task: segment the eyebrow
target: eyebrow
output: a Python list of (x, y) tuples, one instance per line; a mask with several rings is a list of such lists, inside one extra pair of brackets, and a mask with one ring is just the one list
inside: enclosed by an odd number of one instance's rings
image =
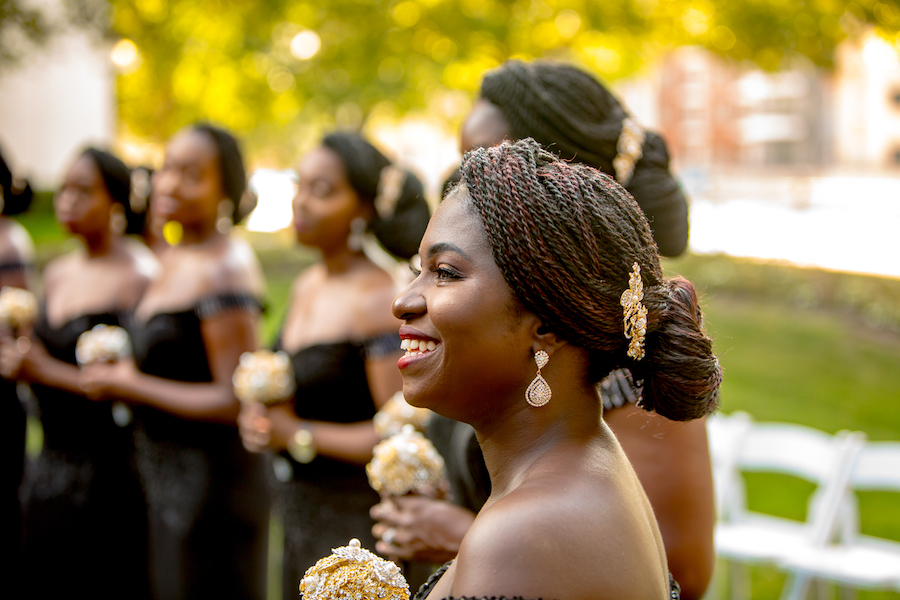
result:
[(452, 252), (457, 254), (466, 260), (471, 261), (470, 257), (456, 245), (449, 242), (439, 242), (430, 246), (427, 252), (427, 256), (431, 257), (443, 252)]

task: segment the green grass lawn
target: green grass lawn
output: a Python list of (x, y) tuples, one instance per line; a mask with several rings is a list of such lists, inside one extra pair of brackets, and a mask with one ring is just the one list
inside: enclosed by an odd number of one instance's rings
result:
[[(844, 429), (863, 431), (870, 440), (900, 440), (900, 335), (888, 319), (873, 319), (873, 315), (895, 315), (900, 299), (896, 280), (831, 273), (715, 257), (688, 257), (665, 265), (670, 272), (681, 272), (694, 280), (703, 295), (704, 316), (724, 370), (721, 411), (728, 413), (742, 409), (759, 421), (783, 421), (807, 425), (833, 434)], [(749, 509), (804, 520), (807, 500), (813, 485), (789, 476), (754, 474), (746, 476)], [(900, 503), (895, 493), (860, 493), (861, 528), (863, 533), (900, 540)], [(753, 598), (778, 598), (786, 576), (772, 567), (750, 567), (748, 584)], [(896, 592), (859, 590), (858, 597), (863, 600), (900, 599)], [(867, 290), (856, 305), (846, 302), (846, 288)], [(727, 597), (720, 586), (710, 591), (709, 597)], [(728, 572), (728, 565), (720, 561), (716, 571), (720, 577)], [(737, 281), (724, 282), (719, 275), (724, 271)], [(806, 294), (791, 293), (792, 289), (816, 290)], [(881, 306), (877, 314), (871, 307)]]

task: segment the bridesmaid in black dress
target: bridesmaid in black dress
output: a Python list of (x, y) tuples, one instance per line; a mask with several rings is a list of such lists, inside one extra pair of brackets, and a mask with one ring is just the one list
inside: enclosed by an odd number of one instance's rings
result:
[(156, 598), (171, 600), (186, 598), (263, 599), (265, 594), (268, 506), (262, 459), (243, 450), (236, 426), (239, 404), (232, 392), (231, 377), (242, 352), (256, 350), (263, 281), (258, 262), (249, 245), (227, 235), (230, 224), (248, 211), (241, 201), (245, 198), (246, 176), (238, 144), (230, 133), (210, 125), (196, 125), (179, 132), (167, 145), (163, 167), (154, 173), (151, 204), (155, 214), (183, 232), (179, 243), (159, 253), (162, 271), (142, 299), (128, 328), (134, 348), (134, 361), (88, 368), (83, 383), (94, 398), (118, 397), (134, 405), (139, 470), (144, 483), (149, 510), (152, 589)]
[(402, 385), (395, 363), (400, 354), (399, 323), (390, 313), (391, 302), (398, 290), (388, 261), (386, 271), (362, 251), (368, 231), (394, 256), (408, 258), (415, 254), (429, 215), (422, 187), (416, 176), (398, 169), (366, 140), (356, 134), (332, 133), (300, 161), (298, 188), (293, 203), (297, 241), (321, 251), (321, 260), (298, 276), (294, 283), (287, 314), (275, 347), (290, 354), (298, 386), (294, 402), (266, 409), (258, 405), (244, 409), (240, 423), (245, 445), (251, 450), (278, 452), (273, 461), (274, 498), (285, 524), (283, 598), (296, 598), (300, 577), (316, 560), (354, 536), (373, 546), (373, 538), (363, 539), (373, 524), (367, 512), (379, 496), (370, 488), (364, 468), (378, 439), (371, 420), (380, 406)]
[(146, 596), (148, 581), (146, 567), (146, 510), (134, 464), (134, 449), (131, 427), (121, 419), (117, 425), (109, 402), (93, 403), (81, 393), (74, 349), (79, 336), (98, 324), (119, 325), (136, 304), (159, 267), (147, 248), (123, 238), (129, 194), (129, 171), (121, 161), (109, 153), (89, 148), (73, 164), (53, 205), (60, 224), (81, 240), (84, 248), (51, 261), (44, 271), (41, 307), (32, 338), (4, 339), (0, 348), (0, 367), (6, 377), (30, 383), (39, 407), (44, 436), (41, 454), (28, 465), (22, 489), (24, 544), (22, 576), (31, 597), (57, 597), (62, 580), (75, 589), (89, 590), (97, 598), (112, 598), (129, 589), (129, 595)]
[[(18, 561), (21, 554), (21, 514), (18, 496), (18, 488), (21, 482), (24, 468), (26, 420), (25, 409), (17, 394), (15, 381), (0, 378), (0, 438), (3, 444), (3, 477), (0, 490), (0, 521), (2, 525), (0, 548), (6, 548), (2, 555), (12, 557), (10, 561)], [(1, 152), (0, 154), (0, 233), (0, 288), (7, 286), (25, 289), (32, 288), (33, 268), (33, 244), (27, 231), (18, 222), (8, 217), (25, 212), (30, 205), (33, 193), (29, 185), (22, 180), (15, 179)], [(20, 573), (20, 562), (9, 562), (10, 573)]]

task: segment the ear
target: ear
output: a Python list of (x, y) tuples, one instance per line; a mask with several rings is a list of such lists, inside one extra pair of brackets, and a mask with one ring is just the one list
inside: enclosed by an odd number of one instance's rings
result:
[(539, 350), (544, 350), (550, 357), (560, 348), (569, 343), (551, 331), (537, 315), (532, 314), (531, 332), (532, 340), (532, 350), (535, 354)]

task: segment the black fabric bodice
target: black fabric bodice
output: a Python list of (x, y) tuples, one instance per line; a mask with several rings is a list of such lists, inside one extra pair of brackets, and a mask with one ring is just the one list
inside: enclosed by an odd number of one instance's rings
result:
[[(129, 453), (133, 443), (130, 428), (117, 426), (113, 420), (109, 402), (94, 402), (80, 395), (34, 383), (31, 387), (39, 406), (44, 438), (43, 447), (48, 450), (67, 454), (88, 452), (95, 460), (105, 457), (114, 457), (117, 448)], [(79, 336), (99, 324), (120, 326), (128, 314), (119, 310), (84, 315), (72, 318), (58, 326), (52, 326), (47, 320), (46, 311), (42, 310), (33, 331), (52, 357), (63, 362), (76, 365), (75, 349)]]
[[(31, 387), (38, 405), (43, 432), (43, 445), (40, 454), (28, 462), (21, 493), (23, 504), (23, 580), (34, 597), (51, 597), (59, 591), (53, 588), (57, 579), (44, 577), (49, 570), (75, 587), (89, 589), (98, 598), (110, 598), (123, 589), (132, 589), (137, 598), (148, 598), (149, 581), (147, 571), (147, 512), (134, 461), (133, 429), (129, 424), (117, 425), (113, 418), (111, 402), (94, 402), (80, 395), (34, 383)], [(46, 311), (42, 311), (33, 331), (53, 358), (74, 365), (76, 344), (80, 335), (99, 324), (120, 325), (126, 314), (115, 311), (77, 316), (56, 327), (47, 322)]]
[[(353, 423), (372, 419), (377, 411), (369, 387), (365, 366), (366, 359), (380, 357), (399, 350), (400, 340), (398, 333), (391, 332), (361, 341), (344, 341), (316, 344), (299, 349), (290, 355), (296, 383), (296, 390), (294, 408), (298, 417), (309, 420), (336, 423)], [(360, 473), (364, 474), (364, 467), (318, 456), (309, 464), (302, 464), (292, 460), (287, 452), (282, 454), (291, 461), (295, 478), (310, 480)], [(275, 345), (276, 350), (282, 349), (280, 336)]]
[[(244, 450), (236, 426), (182, 418), (148, 406), (135, 406), (137, 463), (145, 489), (150, 519), (150, 567), (155, 598), (171, 600), (205, 597), (237, 599), (264, 599), (268, 505), (263, 459)], [(211, 383), (212, 376), (202, 334), (202, 321), (227, 310), (259, 311), (262, 305), (249, 294), (229, 293), (207, 296), (185, 310), (157, 313), (145, 321), (131, 320), (127, 326), (137, 367), (145, 374), (182, 382)]]
[[(425, 584), (422, 585), (418, 591), (412, 598), (412, 600), (425, 600), (452, 563), (452, 561), (445, 564), (432, 575)], [(479, 598), (471, 597), (451, 597), (453, 596), (438, 600), (527, 600), (520, 596), (512, 597), (501, 596), (483, 597)], [(680, 588), (670, 573), (669, 578), (669, 593), (667, 600), (680, 600)]]
[[(156, 313), (143, 323), (133, 319), (127, 325), (132, 344), (135, 362), (140, 370), (149, 375), (184, 382), (211, 382), (212, 378), (201, 330), (202, 319), (226, 310), (260, 310), (261, 303), (249, 294), (227, 293), (205, 297), (189, 308), (179, 311)], [(188, 420), (152, 408), (138, 407), (135, 412), (140, 416), (141, 427), (152, 438), (167, 439), (190, 446), (204, 447), (209, 444), (227, 443), (237, 438), (236, 428), (228, 425)]]

